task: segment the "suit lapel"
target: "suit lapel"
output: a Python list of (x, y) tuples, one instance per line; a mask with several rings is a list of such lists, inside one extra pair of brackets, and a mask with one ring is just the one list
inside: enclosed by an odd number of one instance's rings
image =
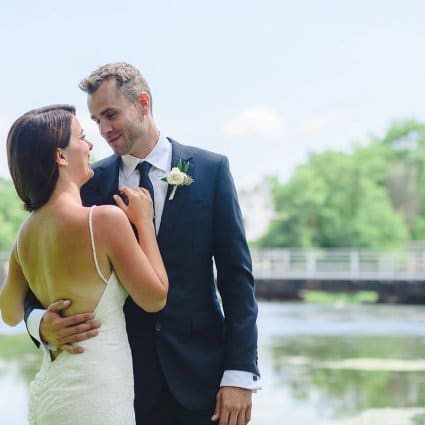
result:
[(113, 200), (112, 195), (118, 193), (119, 172), (120, 162), (121, 160), (119, 156), (115, 155), (109, 157), (100, 165), (96, 171), (97, 192), (101, 194), (102, 199), (104, 199), (104, 203), (112, 204), (115, 205), (115, 201)]
[[(169, 200), (173, 186), (169, 185), (167, 191), (161, 222), (158, 234), (158, 240), (159, 244), (164, 242), (165, 238), (169, 237), (169, 232), (172, 232), (176, 218), (184, 211), (185, 201), (187, 194), (188, 187), (183, 187), (177, 188), (174, 198)], [(189, 175), (193, 176), (194, 168), (192, 157), (187, 147), (180, 144), (169, 138), (170, 142), (172, 145), (172, 155), (171, 168), (176, 167), (178, 162), (180, 159), (184, 162), (190, 161), (190, 166), (188, 172)]]

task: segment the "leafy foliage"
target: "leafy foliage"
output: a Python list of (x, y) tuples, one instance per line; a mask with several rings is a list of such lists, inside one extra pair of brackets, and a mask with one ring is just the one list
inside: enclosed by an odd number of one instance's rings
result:
[(7, 251), (10, 249), (16, 238), (17, 233), (22, 222), (24, 221), (28, 214), (22, 207), (22, 203), (16, 193), (12, 182), (5, 179), (0, 179), (0, 198), (2, 201), (0, 204), (0, 251)]
[(283, 184), (276, 179), (269, 180), (276, 213), (265, 235), (256, 244), (260, 246), (271, 247), (298, 247), (302, 248), (317, 247), (401, 248), (410, 240), (425, 240), (425, 124), (410, 120), (393, 124), (382, 139), (372, 138), (367, 146), (354, 146), (350, 154), (330, 150), (310, 156), (308, 162), (298, 167), (289, 181)]

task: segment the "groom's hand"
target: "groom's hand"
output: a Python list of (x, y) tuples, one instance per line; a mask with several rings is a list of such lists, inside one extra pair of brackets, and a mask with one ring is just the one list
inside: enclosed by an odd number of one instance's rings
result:
[(222, 387), (219, 391), (216, 397), (216, 406), (214, 414), (211, 420), (214, 421), (219, 421), (219, 425), (245, 425), (251, 420), (252, 394), (251, 390), (235, 387)]
[(70, 306), (71, 302), (68, 300), (59, 300), (49, 305), (48, 309), (44, 314), (40, 324), (40, 335), (44, 343), (51, 344), (62, 350), (72, 353), (81, 353), (84, 351), (83, 347), (73, 344), (88, 339), (98, 335), (98, 329), (100, 326), (100, 321), (95, 321), (93, 313), (87, 313), (77, 314), (66, 317), (61, 316), (61, 312)]

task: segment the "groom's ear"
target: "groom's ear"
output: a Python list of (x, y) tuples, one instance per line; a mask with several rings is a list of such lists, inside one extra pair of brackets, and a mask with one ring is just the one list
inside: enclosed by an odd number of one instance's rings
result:
[(145, 115), (150, 111), (151, 107), (151, 102), (150, 95), (145, 91), (143, 91), (139, 93), (138, 98), (139, 105), (140, 105)]
[(61, 148), (57, 148), (56, 153), (56, 162), (58, 165), (59, 166), (67, 166), (68, 164), (68, 163), (65, 156), (63, 151)]

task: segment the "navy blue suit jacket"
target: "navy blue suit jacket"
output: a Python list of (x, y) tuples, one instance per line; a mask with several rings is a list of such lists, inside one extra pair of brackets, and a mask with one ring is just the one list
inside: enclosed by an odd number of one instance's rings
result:
[[(191, 409), (213, 409), (223, 370), (239, 370), (258, 375), (257, 362), (257, 306), (254, 295), (254, 284), (251, 268), (251, 260), (246, 241), (241, 214), (233, 181), (226, 157), (196, 148), (182, 145), (170, 139), (172, 146), (172, 167), (176, 165), (179, 159), (190, 162), (189, 174), (195, 181), (189, 186), (178, 188), (173, 200), (169, 200), (170, 187), (167, 195), (157, 239), (169, 278), (169, 291), (166, 307), (158, 313), (147, 313), (136, 305), (129, 296), (125, 306), (127, 330), (133, 356), (136, 398), (135, 403), (136, 411), (148, 409), (155, 401), (165, 380), (176, 399), (185, 407)], [(80, 190), (84, 205), (115, 204), (112, 195), (118, 193), (119, 156), (113, 155), (93, 165), (94, 177)], [(217, 276), (215, 281), (213, 270), (213, 258), (216, 264)], [(218, 297), (221, 298), (224, 314), (221, 309)]]

